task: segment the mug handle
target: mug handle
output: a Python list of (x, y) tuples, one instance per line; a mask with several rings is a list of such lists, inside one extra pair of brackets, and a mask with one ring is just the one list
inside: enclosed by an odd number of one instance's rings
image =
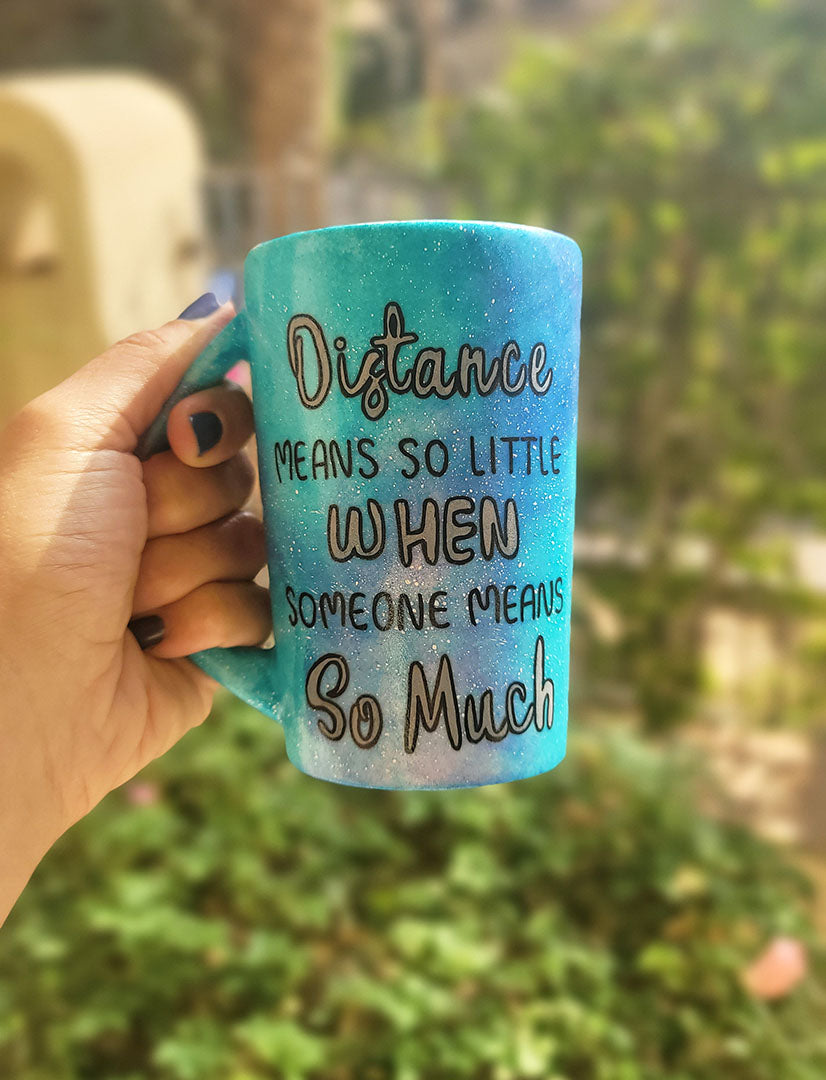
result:
[[(166, 426), (170, 411), (179, 401), (193, 393), (219, 384), (231, 367), (240, 360), (249, 358), (248, 332), (246, 314), (243, 309), (205, 348), (190, 366), (154, 421), (139, 440), (135, 452), (142, 461), (168, 448)], [(274, 719), (280, 719), (276, 711), (276, 697), (272, 684), (272, 650), (255, 647), (234, 647), (230, 648), (214, 648), (193, 654), (189, 658), (200, 668), (246, 702)]]

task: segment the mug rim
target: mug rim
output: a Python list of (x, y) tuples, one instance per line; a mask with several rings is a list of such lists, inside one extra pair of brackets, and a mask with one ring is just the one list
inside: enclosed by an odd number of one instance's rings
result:
[(410, 231), (422, 228), (437, 226), (443, 227), (447, 231), (463, 231), (481, 229), (488, 231), (516, 232), (545, 237), (549, 237), (568, 242), (582, 259), (581, 249), (573, 238), (564, 233), (539, 226), (507, 221), (495, 220), (448, 218), (424, 219), (392, 219), (377, 221), (346, 223), (324, 226), (312, 229), (305, 229), (281, 235), (258, 243), (251, 248), (246, 257), (245, 262), (255, 253), (274, 244), (322, 233), (355, 232), (378, 230), (404, 229)]

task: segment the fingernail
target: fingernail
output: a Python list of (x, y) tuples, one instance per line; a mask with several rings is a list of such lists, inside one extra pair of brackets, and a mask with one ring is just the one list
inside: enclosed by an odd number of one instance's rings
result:
[(199, 457), (211, 450), (219, 441), (223, 433), (223, 425), (218, 415), (210, 411), (205, 411), (192, 414), (189, 418), (198, 446)]
[(203, 294), (194, 301), (182, 311), (178, 317), (179, 319), (192, 320), (204, 317), (211, 314), (221, 306), (215, 296), (211, 291)]
[(159, 615), (148, 615), (131, 620), (128, 624), (128, 628), (133, 634), (142, 650), (148, 649), (156, 645), (163, 639), (165, 632), (164, 620)]

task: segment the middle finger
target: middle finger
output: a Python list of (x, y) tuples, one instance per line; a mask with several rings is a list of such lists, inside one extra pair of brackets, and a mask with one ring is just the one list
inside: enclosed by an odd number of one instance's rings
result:
[(208, 468), (196, 469), (184, 464), (172, 452), (165, 452), (148, 459), (143, 465), (148, 511), (148, 538), (153, 539), (164, 535), (184, 533), (219, 519), (244, 505), (252, 490), (255, 478), (254, 468), (246, 453), (242, 452), (219, 464)]

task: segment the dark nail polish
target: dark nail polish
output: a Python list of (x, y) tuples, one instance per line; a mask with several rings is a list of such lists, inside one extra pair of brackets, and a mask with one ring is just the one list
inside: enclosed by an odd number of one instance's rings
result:
[(221, 306), (212, 291), (203, 294), (182, 311), (178, 317), (179, 319), (192, 320), (204, 317), (211, 314)]
[(189, 417), (191, 425), (197, 441), (199, 456), (202, 456), (214, 447), (219, 441), (223, 433), (223, 426), (219, 416), (213, 412), (206, 411), (193, 414)]
[(159, 615), (148, 615), (131, 620), (128, 624), (128, 628), (133, 634), (142, 650), (148, 649), (156, 645), (163, 639), (165, 632), (164, 620)]

